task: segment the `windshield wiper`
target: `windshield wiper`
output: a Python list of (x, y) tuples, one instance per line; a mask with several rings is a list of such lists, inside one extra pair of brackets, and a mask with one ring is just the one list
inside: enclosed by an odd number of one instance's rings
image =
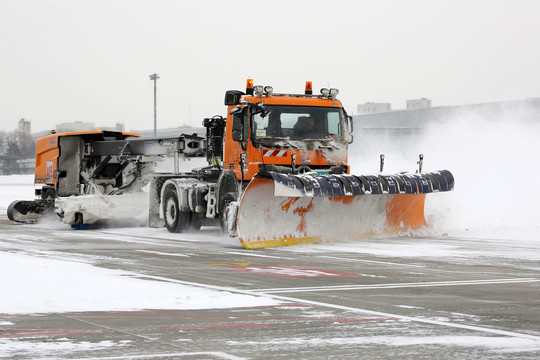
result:
[[(335, 139), (318, 139), (321, 143), (325, 145), (323, 148), (327, 148), (340, 149), (340, 147), (336, 145), (335, 144)], [(321, 147), (321, 145), (318, 146)]]
[(291, 148), (294, 149), (298, 149), (298, 147), (292, 143), (291, 143), (289, 138), (283, 137), (275, 137), (271, 138), (261, 138), (257, 140), (265, 145), (274, 146), (282, 146), (283, 143), (287, 145)]

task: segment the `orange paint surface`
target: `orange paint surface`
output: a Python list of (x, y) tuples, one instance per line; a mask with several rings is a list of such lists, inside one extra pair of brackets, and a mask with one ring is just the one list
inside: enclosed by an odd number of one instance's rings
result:
[(392, 229), (403, 227), (417, 227), (426, 225), (424, 214), (424, 206), (426, 194), (396, 194), (386, 205), (386, 210), (387, 226)]
[(340, 202), (346, 205), (349, 205), (353, 201), (356, 196), (341, 196), (339, 197), (330, 197), (329, 200), (335, 202)]

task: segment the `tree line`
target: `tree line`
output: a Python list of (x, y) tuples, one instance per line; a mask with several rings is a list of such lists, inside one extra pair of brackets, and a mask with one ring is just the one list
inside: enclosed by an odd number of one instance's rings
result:
[(19, 158), (31, 158), (35, 156), (35, 151), (36, 147), (35, 140), (31, 135), (21, 132), (17, 130), (10, 131), (0, 130), (0, 153), (6, 156), (14, 157)]

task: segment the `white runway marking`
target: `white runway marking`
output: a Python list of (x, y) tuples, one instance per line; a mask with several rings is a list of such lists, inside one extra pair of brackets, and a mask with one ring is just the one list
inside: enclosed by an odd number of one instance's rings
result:
[(540, 279), (530, 278), (514, 278), (510, 279), (498, 279), (476, 280), (453, 281), (431, 282), (405, 283), (384, 284), (364, 285), (342, 285), (330, 286), (308, 287), (286, 288), (260, 289), (252, 290), (252, 292), (259, 293), (282, 293), (303, 292), (326, 291), (355, 290), (383, 289), (404, 288), (430, 287), (451, 286), (478, 285), (516, 283), (531, 282), (540, 282)]
[(137, 252), (141, 252), (145, 253), (161, 255), (170, 256), (186, 257), (190, 257), (189, 255), (174, 253), (169, 253), (154, 251), (141, 250), (137, 250)]
[(360, 262), (373, 263), (387, 265), (395, 266), (414, 267), (423, 268), (427, 266), (422, 265), (408, 264), (396, 263), (392, 262), (388, 262), (369, 260), (358, 259), (344, 258), (330, 256), (320, 255), (319, 257), (334, 259), (343, 261), (356, 262)]
[[(420, 318), (370, 310), (328, 303), (284, 296), (260, 293), (249, 290), (243, 290), (227, 287), (216, 286), (167, 278), (158, 276), (144, 275), (140, 275), (139, 278), (144, 278), (165, 281), (182, 284), (217, 290), (233, 292), (241, 294), (257, 296), (266, 296), (277, 300), (281, 300), (287, 302), (306, 304), (323, 307), (341, 310), (355, 313), (368, 314), (380, 317), (393, 318), (415, 322), (447, 327), (452, 328), (456, 328), (506, 336), (529, 339), (537, 341), (540, 341), (540, 336), (537, 336), (502, 330), (458, 323)], [(528, 279), (530, 280), (540, 281), (537, 279)]]
[(132, 356), (126, 355), (118, 357), (110, 357), (88, 358), (82, 358), (79, 360), (121, 360), (140, 359), (140, 360), (157, 358), (162, 359), (182, 357), (205, 356), (203, 357), (212, 356), (218, 358), (229, 360), (245, 360), (247, 359), (232, 355), (221, 352), (192, 352), (190, 353), (179, 353), (165, 354), (143, 355), (134, 355)]

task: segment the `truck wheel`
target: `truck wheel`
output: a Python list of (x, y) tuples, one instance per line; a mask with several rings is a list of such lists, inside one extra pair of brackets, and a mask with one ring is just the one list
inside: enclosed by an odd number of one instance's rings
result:
[(54, 188), (50, 187), (46, 188), (44, 188), (45, 191), (42, 190), (42, 199), (45, 200), (52, 200), (56, 198), (56, 192)]
[(167, 192), (163, 202), (164, 206), (164, 214), (165, 224), (168, 231), (174, 233), (178, 233), (183, 232), (187, 230), (190, 224), (190, 213), (181, 211), (179, 205), (178, 197), (176, 191), (172, 190)]
[(190, 222), (190, 227), (189, 225), (190, 230), (197, 231), (201, 229), (203, 218), (203, 214), (198, 213), (194, 212), (191, 212), (190, 215), (191, 215)]
[(220, 216), (220, 222), (221, 228), (223, 233), (229, 233), (227, 222), (228, 222), (227, 215), (227, 208), (230, 203), (236, 201), (237, 199), (236, 193), (231, 192), (225, 193), (221, 199), (220, 208), (221, 213)]
[(77, 229), (83, 229), (84, 225), (83, 214), (79, 212), (78, 212), (74, 214), (74, 219), (72, 224), (71, 225), (72, 228)]

